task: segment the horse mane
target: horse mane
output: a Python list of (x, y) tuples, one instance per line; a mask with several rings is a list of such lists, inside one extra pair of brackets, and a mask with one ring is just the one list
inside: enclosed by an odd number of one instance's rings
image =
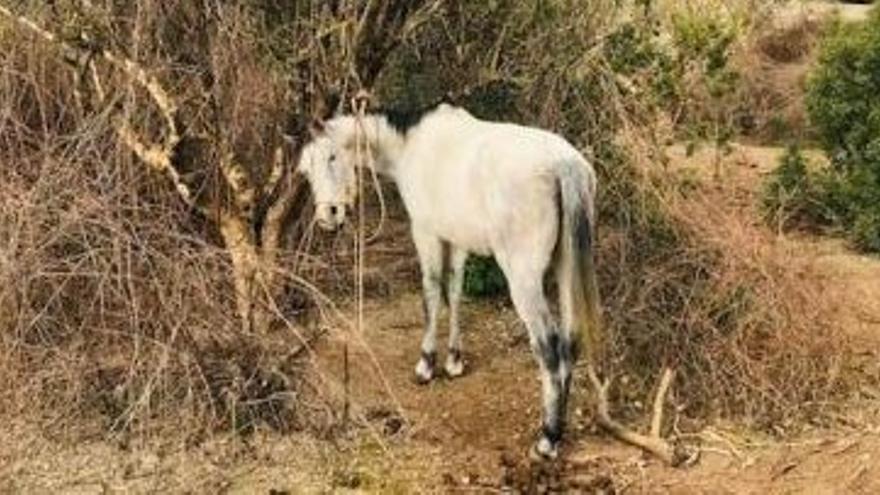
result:
[(381, 106), (371, 113), (378, 116), (384, 116), (390, 127), (402, 135), (406, 135), (408, 131), (420, 124), (425, 117), (431, 114), (444, 104), (457, 108), (467, 109), (468, 104), (475, 95), (479, 95), (487, 91), (505, 90), (512, 82), (498, 78), (493, 78), (465, 88), (457, 92), (448, 92), (420, 106), (411, 107), (405, 106)]
[(449, 95), (445, 95), (426, 104), (414, 108), (396, 107), (381, 107), (374, 112), (378, 115), (384, 116), (389, 126), (402, 135), (406, 135), (408, 131), (419, 125), (426, 117), (434, 112), (441, 106), (446, 104), (458, 107)]

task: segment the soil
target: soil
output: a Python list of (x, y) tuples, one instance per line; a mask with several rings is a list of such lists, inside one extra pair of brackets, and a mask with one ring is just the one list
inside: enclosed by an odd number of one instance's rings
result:
[(844, 3), (836, 1), (807, 1), (805, 2), (792, 2), (787, 5), (785, 9), (786, 13), (793, 15), (799, 15), (803, 14), (824, 16), (830, 14), (838, 14), (843, 21), (860, 21), (866, 19), (870, 12), (872, 5), (869, 3)]

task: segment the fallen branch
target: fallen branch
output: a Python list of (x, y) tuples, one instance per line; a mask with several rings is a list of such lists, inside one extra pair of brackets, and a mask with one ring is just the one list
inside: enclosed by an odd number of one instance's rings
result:
[(635, 446), (659, 458), (668, 464), (674, 466), (678, 466), (693, 458), (692, 455), (668, 442), (659, 436), (660, 424), (662, 420), (662, 406), (673, 376), (673, 372), (667, 368), (664, 372), (654, 404), (654, 416), (652, 420), (652, 434), (644, 435), (627, 428), (620, 423), (611, 418), (609, 410), (608, 390), (611, 383), (610, 379), (604, 382), (599, 379), (592, 364), (588, 368), (588, 376), (597, 393), (597, 403), (596, 420), (598, 425), (617, 439)]
[(661, 437), (663, 411), (666, 397), (673, 378), (674, 378), (674, 372), (671, 368), (665, 367), (662, 374), (661, 379), (655, 398), (653, 409), (653, 414), (651, 428), (651, 436), (657, 438)]

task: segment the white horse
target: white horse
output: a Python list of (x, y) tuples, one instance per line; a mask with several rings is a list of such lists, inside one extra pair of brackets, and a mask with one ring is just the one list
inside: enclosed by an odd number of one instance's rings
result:
[[(592, 248), (596, 179), (594, 170), (584, 157), (561, 136), (536, 128), (479, 120), (463, 109), (443, 104), (407, 122), (392, 115), (371, 114), (359, 121), (355, 116), (338, 116), (312, 129), (313, 139), (303, 150), (298, 169), (307, 176), (316, 200), (318, 225), (333, 230), (345, 220), (346, 209), (355, 199), (356, 142), (366, 142), (374, 171), (395, 181), (410, 218), (413, 238), (419, 256), (423, 283), (426, 327), (415, 372), (419, 382), (428, 382), (435, 376), (437, 319), (444, 295), (450, 307), (450, 332), (444, 370), (450, 378), (464, 373), (459, 315), (465, 262), (469, 253), (493, 255), (506, 276), (513, 304), (528, 330), (531, 346), (539, 364), (543, 398), (542, 433), (535, 447), (542, 456), (555, 457), (564, 426), (572, 369), (582, 344), (590, 342), (598, 331), (598, 298)], [(542, 277), (549, 268), (554, 268), (559, 295), (560, 323), (554, 320), (544, 290)]]

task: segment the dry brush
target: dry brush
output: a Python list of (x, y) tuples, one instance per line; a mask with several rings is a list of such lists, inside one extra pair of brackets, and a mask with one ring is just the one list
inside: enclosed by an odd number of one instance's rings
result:
[[(331, 111), (359, 86), (370, 87), (397, 40), (418, 27), (432, 9), (426, 1), (342, 2), (184, 2), (115, 4), (111, 2), (73, 1), (0, 7), (0, 41), (4, 46), (2, 65), (3, 212), (2, 279), (3, 366), (9, 370), (9, 407), (33, 408), (45, 392), (50, 413), (60, 412), (54, 393), (76, 405), (92, 401), (117, 431), (155, 416), (158, 410), (178, 401), (195, 412), (194, 422), (208, 414), (237, 428), (260, 419), (248, 416), (296, 405), (293, 360), (310, 343), (302, 325), (291, 320), (290, 298), (326, 302), (314, 286), (296, 273), (311, 261), (300, 248), (310, 227), (307, 187), (292, 172), (310, 120)], [(29, 378), (33, 359), (50, 365)]]

